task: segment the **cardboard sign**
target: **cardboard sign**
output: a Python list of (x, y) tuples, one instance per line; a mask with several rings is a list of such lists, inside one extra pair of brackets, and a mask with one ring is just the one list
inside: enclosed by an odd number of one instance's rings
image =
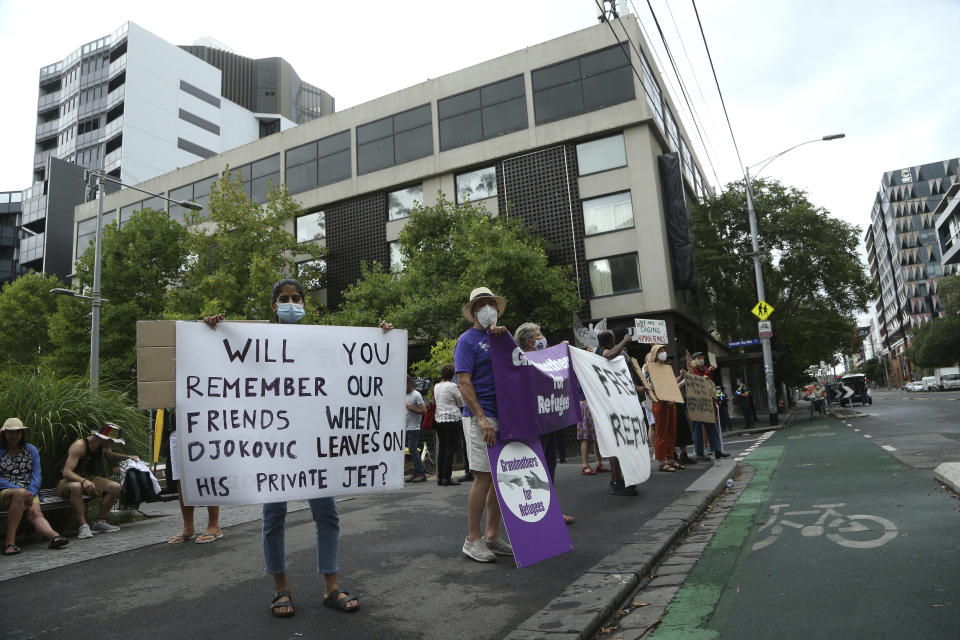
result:
[(367, 328), (221, 322), (215, 330), (199, 322), (176, 322), (176, 405), (183, 500), (187, 505), (235, 505), (273, 502), (401, 488), (404, 483), (404, 433), (407, 332)]
[(681, 403), (685, 402), (679, 388), (675, 375), (671, 366), (657, 362), (652, 362), (646, 364), (653, 388), (654, 398), (658, 401), (671, 401)]
[(629, 330), (629, 332), (635, 342), (647, 344), (669, 344), (666, 321), (662, 320), (640, 319), (635, 319), (635, 327)]
[(507, 334), (502, 336), (489, 335), (489, 344), (496, 391), (497, 413), (499, 417), (499, 436), (506, 440), (532, 437), (562, 429), (581, 420), (579, 396), (572, 382), (573, 375), (569, 357), (569, 346), (563, 343), (537, 351), (522, 352), (511, 335)]
[(487, 450), (503, 521), (506, 528), (513, 548), (516, 565), (521, 568), (574, 549), (561, 508), (548, 473), (539, 437), (507, 441), (498, 437), (496, 443)]
[(625, 358), (621, 356), (611, 360), (580, 349), (571, 349), (570, 353), (578, 381), (591, 411), (601, 455), (618, 458), (626, 485), (640, 484), (650, 477), (650, 453), (647, 439), (648, 423), (628, 369)]
[(710, 423), (716, 422), (716, 414), (714, 409), (713, 400), (716, 390), (716, 385), (710, 378), (693, 374), (688, 372), (685, 378), (686, 404), (689, 418), (692, 421)]

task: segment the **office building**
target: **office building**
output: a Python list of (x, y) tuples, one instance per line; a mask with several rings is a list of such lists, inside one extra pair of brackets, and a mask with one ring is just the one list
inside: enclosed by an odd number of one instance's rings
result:
[(13, 280), (16, 275), (17, 229), (22, 208), (22, 194), (19, 190), (10, 192), (0, 192), (0, 285)]
[(72, 272), (73, 253), (47, 241), (47, 234), (60, 235), (50, 226), (59, 222), (48, 213), (50, 197), (63, 204), (65, 196), (52, 194), (53, 158), (87, 169), (99, 169), (129, 184), (138, 183), (334, 111), (333, 97), (301, 80), (287, 62), (280, 58), (254, 60), (207, 46), (176, 47), (130, 21), (110, 34), (84, 45), (61, 61), (40, 69), (35, 158), (33, 162), (33, 186), (26, 192), (23, 241), (29, 246), (21, 247), (20, 271), (32, 268), (65, 277)]
[(952, 270), (956, 270), (956, 266), (960, 261), (960, 181), (955, 179), (959, 177), (954, 175), (954, 181), (934, 211), (936, 229), (941, 253), (942, 263), (946, 270), (949, 264)]
[(881, 350), (887, 356), (892, 380), (911, 378), (910, 367), (905, 355), (913, 329), (923, 323), (943, 315), (938, 290), (940, 277), (958, 272), (955, 264), (944, 265), (941, 260), (941, 249), (935, 226), (935, 211), (946, 193), (957, 182), (960, 157), (947, 160), (884, 172), (871, 212), (871, 224), (864, 236), (871, 274), (876, 279), (881, 295), (878, 301)]

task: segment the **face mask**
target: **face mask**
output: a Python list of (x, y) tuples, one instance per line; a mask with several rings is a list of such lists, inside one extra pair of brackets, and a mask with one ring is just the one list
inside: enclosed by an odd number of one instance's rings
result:
[(697, 366), (702, 366), (704, 365), (704, 361), (702, 358), (698, 358), (694, 360), (694, 365)]
[(662, 351), (657, 354), (657, 359), (661, 362), (665, 362), (667, 359), (667, 353), (664, 351)]
[(498, 317), (496, 308), (490, 305), (486, 305), (476, 313), (476, 319), (482, 327), (487, 328), (496, 325)]
[(292, 303), (278, 303), (277, 315), (282, 323), (293, 324), (297, 323), (304, 317), (305, 313), (303, 305)]
[(547, 342), (546, 338), (541, 338), (534, 341), (534, 348), (537, 350), (541, 350), (547, 348)]

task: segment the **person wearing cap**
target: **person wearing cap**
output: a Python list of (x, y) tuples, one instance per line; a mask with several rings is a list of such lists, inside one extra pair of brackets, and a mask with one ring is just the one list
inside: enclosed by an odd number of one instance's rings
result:
[[(710, 448), (716, 459), (726, 458), (730, 456), (723, 451), (717, 422), (703, 422), (693, 421), (692, 425), (695, 455), (698, 461), (710, 461), (704, 454), (703, 432), (706, 431)], [(706, 364), (703, 352), (698, 351), (691, 356), (692, 374), (711, 379), (716, 367)], [(715, 411), (717, 408), (717, 400), (713, 400)]]
[[(121, 426), (108, 422), (84, 438), (76, 441), (70, 445), (57, 490), (59, 495), (69, 498), (79, 525), (78, 538), (82, 539), (92, 537), (94, 533), (117, 532), (120, 528), (106, 522), (105, 518), (121, 493), (121, 486), (116, 482), (94, 473), (106, 468), (109, 463), (125, 459), (139, 460), (138, 456), (117, 453), (111, 450), (114, 444), (126, 444), (121, 435)], [(86, 522), (83, 495), (98, 496), (101, 500), (100, 509), (97, 517), (91, 525)]]
[(18, 418), (12, 417), (6, 420), (0, 430), (0, 509), (7, 509), (7, 523), (5, 543), (0, 555), (16, 555), (22, 552), (16, 544), (16, 532), (24, 514), (38, 534), (50, 540), (49, 549), (59, 549), (68, 544), (68, 540), (53, 529), (42, 513), (40, 506), (41, 467), (39, 453), (35, 446), (26, 442), (26, 428)]
[[(496, 555), (513, 555), (512, 547), (499, 536), (501, 513), (493, 483), (487, 448), (495, 444), (498, 425), (493, 369), (489, 349), (489, 334), (500, 335), (506, 333), (506, 327), (496, 325), (506, 308), (505, 298), (494, 295), (487, 287), (479, 287), (472, 291), (461, 313), (473, 325), (458, 337), (454, 353), (454, 362), (458, 380), (458, 387), (465, 404), (464, 413), (464, 430), (471, 471), (475, 477), (468, 499), (468, 533), (461, 551), (468, 557), (479, 562), (493, 562)], [(485, 533), (480, 529), (486, 506)]]

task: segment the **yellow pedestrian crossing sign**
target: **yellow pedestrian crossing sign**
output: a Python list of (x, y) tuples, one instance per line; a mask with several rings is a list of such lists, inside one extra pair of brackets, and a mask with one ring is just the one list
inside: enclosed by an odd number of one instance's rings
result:
[(766, 320), (771, 315), (774, 310), (774, 308), (763, 300), (761, 300), (756, 305), (751, 312), (762, 321)]

